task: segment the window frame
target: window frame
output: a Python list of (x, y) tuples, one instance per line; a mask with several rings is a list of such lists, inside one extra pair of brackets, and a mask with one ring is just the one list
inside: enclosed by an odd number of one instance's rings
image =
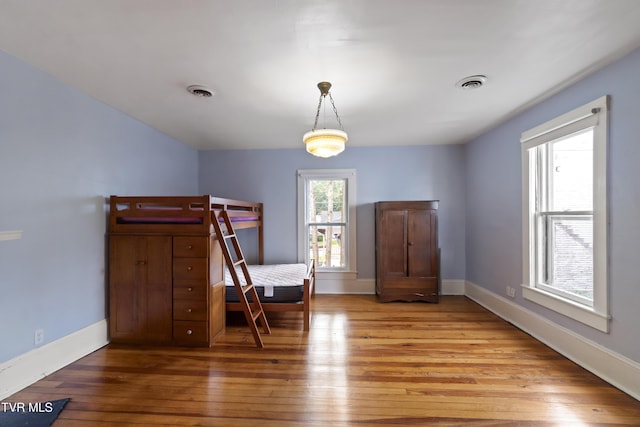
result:
[(345, 234), (347, 241), (344, 247), (346, 252), (345, 257), (345, 267), (322, 267), (316, 266), (317, 271), (322, 272), (343, 273), (356, 274), (356, 173), (355, 169), (302, 169), (297, 171), (298, 215), (298, 262), (309, 263), (309, 248), (306, 242), (309, 224), (307, 220), (307, 196), (308, 182), (315, 179), (319, 180), (342, 179), (346, 180), (346, 201), (347, 207), (346, 211)]
[[(524, 298), (603, 332), (608, 332), (610, 315), (608, 309), (608, 265), (607, 172), (607, 150), (609, 103), (609, 96), (604, 96), (522, 133), (521, 139), (522, 187), (523, 280), (522, 285)], [(588, 304), (575, 298), (568, 298), (545, 290), (538, 286), (537, 279), (539, 264), (539, 257), (544, 256), (537, 243), (537, 224), (539, 220), (536, 208), (538, 186), (547, 184), (538, 180), (541, 175), (538, 168), (543, 161), (539, 156), (537, 148), (591, 128), (593, 131), (593, 303)], [(585, 212), (571, 212), (576, 214)]]

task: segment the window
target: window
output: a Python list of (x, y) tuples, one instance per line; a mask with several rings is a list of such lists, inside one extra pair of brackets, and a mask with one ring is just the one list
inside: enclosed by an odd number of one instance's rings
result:
[(355, 272), (355, 170), (298, 170), (298, 257), (301, 262), (308, 263), (311, 258), (315, 260), (317, 268), (321, 271)]
[(523, 297), (605, 332), (608, 330), (607, 285), (607, 238), (606, 173), (608, 98), (603, 97), (522, 134), (523, 210)]

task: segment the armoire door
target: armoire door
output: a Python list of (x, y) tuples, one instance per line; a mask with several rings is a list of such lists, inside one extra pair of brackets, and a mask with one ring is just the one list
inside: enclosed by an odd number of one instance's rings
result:
[(380, 266), (379, 271), (385, 277), (406, 277), (409, 273), (408, 268), (407, 237), (407, 211), (403, 210), (393, 210), (383, 209), (379, 221), (379, 230), (377, 236), (379, 254), (385, 254), (379, 258)]
[(436, 210), (412, 210), (406, 211), (407, 217), (407, 275), (411, 277), (434, 277), (437, 273), (437, 264), (434, 262), (437, 249), (436, 245), (437, 241), (435, 234), (435, 229)]
[(168, 236), (152, 236), (110, 235), (109, 288), (109, 327), (111, 340), (115, 342), (156, 343), (170, 343), (172, 339), (172, 238)]

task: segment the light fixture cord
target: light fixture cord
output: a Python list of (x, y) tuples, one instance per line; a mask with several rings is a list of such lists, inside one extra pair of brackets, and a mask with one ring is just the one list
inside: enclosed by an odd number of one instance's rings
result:
[[(321, 94), (320, 96), (314, 123), (312, 130), (312, 132), (316, 130), (319, 118), (320, 111), (322, 104), (322, 102), (323, 98), (327, 95)], [(335, 113), (338, 124), (339, 124), (340, 130), (344, 131), (344, 129), (342, 125), (341, 120), (338, 114), (334, 101), (330, 92), (328, 92), (329, 98), (333, 108), (334, 113)]]

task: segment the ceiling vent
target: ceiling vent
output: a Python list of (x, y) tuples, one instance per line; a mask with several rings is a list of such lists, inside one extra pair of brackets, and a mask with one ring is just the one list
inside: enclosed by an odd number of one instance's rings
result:
[(207, 88), (203, 86), (197, 85), (192, 85), (187, 87), (188, 92), (189, 92), (195, 96), (202, 97), (212, 97), (213, 95), (213, 91), (212, 91)]
[(477, 89), (483, 86), (486, 81), (487, 81), (487, 77), (483, 75), (475, 75), (464, 78), (456, 83), (456, 87), (463, 90), (470, 90)]

